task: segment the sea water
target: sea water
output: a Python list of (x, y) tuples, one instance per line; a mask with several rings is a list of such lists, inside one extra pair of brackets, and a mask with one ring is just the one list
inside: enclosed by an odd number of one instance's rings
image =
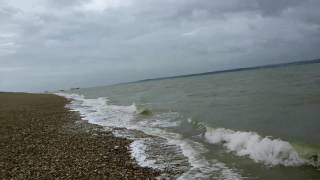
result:
[(320, 149), (320, 64), (307, 64), (242, 71), (188, 77), (146, 81), (83, 89), (70, 91), (60, 95), (74, 99), (68, 107), (73, 110), (80, 112), (84, 120), (103, 126), (118, 136), (130, 138), (134, 140), (130, 147), (134, 159), (141, 165), (169, 171), (173, 174), (177, 174), (176, 178), (183, 179), (286, 179), (294, 180), (309, 179), (320, 179), (319, 161)]

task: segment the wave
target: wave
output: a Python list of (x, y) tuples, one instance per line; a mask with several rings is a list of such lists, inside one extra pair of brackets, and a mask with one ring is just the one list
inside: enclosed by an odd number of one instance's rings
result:
[(147, 108), (142, 107), (138, 107), (136, 111), (137, 114), (148, 116), (152, 115), (152, 110)]
[(207, 142), (212, 144), (216, 144), (220, 143), (230, 151), (235, 152), (239, 156), (247, 156), (256, 162), (261, 162), (267, 165), (275, 165), (294, 166), (298, 166), (306, 163), (305, 159), (302, 159), (289, 142), (284, 141), (279, 139), (272, 139), (268, 137), (262, 137), (254, 132), (248, 132), (234, 131), (229, 129), (219, 128), (216, 129), (207, 127), (204, 136)]
[(187, 122), (195, 129), (200, 131), (199, 137), (202, 137), (207, 142), (211, 144), (220, 144), (225, 147), (228, 151), (233, 153), (238, 156), (244, 156), (248, 157), (257, 163), (262, 163), (268, 166), (274, 166), (278, 165), (289, 166), (294, 166), (309, 165), (318, 168), (320, 164), (320, 153), (319, 147), (315, 147), (308, 145), (303, 145), (295, 143), (293, 145), (289, 142), (279, 139), (280, 138), (264, 137), (260, 136), (258, 133), (254, 132), (237, 131), (229, 129), (223, 128), (214, 128), (207, 126), (200, 122), (189, 118)]
[[(57, 95), (63, 96), (69, 99), (72, 99), (71, 103), (67, 106), (70, 110), (77, 111), (81, 114), (83, 120), (86, 120), (90, 123), (97, 124), (106, 127), (114, 128), (112, 130), (114, 135), (128, 138), (134, 140), (130, 146), (131, 156), (142, 166), (146, 166), (157, 169), (165, 170), (169, 169), (173, 171), (173, 174), (178, 174), (182, 175), (177, 179), (206, 179), (210, 177), (225, 179), (241, 179), (241, 175), (232, 169), (228, 168), (224, 163), (216, 161), (209, 161), (201, 155), (208, 150), (201, 144), (184, 138), (179, 134), (166, 131), (165, 128), (175, 127), (180, 125), (180, 114), (175, 112), (169, 112), (157, 114), (146, 108), (140, 108), (133, 104), (129, 106), (119, 106), (110, 104), (108, 98), (101, 97), (94, 99), (85, 98), (84, 96), (76, 94), (57, 93)], [(144, 120), (137, 120), (137, 115), (143, 115)], [(134, 130), (141, 131), (148, 135), (142, 135)]]
[(86, 98), (82, 95), (75, 94), (57, 93), (57, 95), (63, 96), (69, 99), (72, 99), (71, 103), (67, 107), (74, 111), (78, 111), (82, 117), (83, 120), (87, 120), (90, 123), (109, 127), (126, 128), (130, 122), (134, 118), (137, 107), (133, 104), (129, 106), (121, 106), (113, 105), (109, 104), (109, 99), (104, 97), (100, 97), (95, 99)]
[[(106, 127), (117, 128), (124, 128), (138, 130), (150, 135), (164, 138), (160, 140), (153, 139), (153, 141), (162, 144), (162, 146), (156, 146), (147, 141), (133, 138), (135, 143), (130, 146), (132, 150), (132, 155), (140, 164), (150, 164), (148, 166), (163, 168), (160, 164), (171, 157), (163, 157), (161, 161), (155, 163), (152, 157), (154, 152), (150, 151), (146, 154), (145, 149), (150, 147), (167, 149), (168, 144), (177, 146), (182, 150), (180, 153), (184, 154), (193, 168), (206, 175), (204, 168), (195, 160), (200, 157), (199, 153), (194, 153), (200, 144), (187, 145), (186, 138), (182, 138), (178, 134), (166, 131), (167, 128), (181, 127), (183, 117), (178, 112), (154, 113), (150, 109), (134, 104), (127, 106), (112, 105), (108, 98), (102, 97), (92, 99), (86, 98), (82, 95), (74, 94), (58, 93), (56, 94), (72, 100), (68, 107), (70, 110), (77, 111), (81, 114), (83, 120)], [(305, 145), (294, 144), (280, 139), (268, 137), (263, 137), (255, 132), (250, 132), (238, 131), (222, 128), (212, 128), (190, 118), (186, 121), (192, 128), (191, 130), (205, 141), (211, 144), (220, 144), (225, 147), (227, 151), (232, 152), (238, 156), (246, 156), (258, 163), (262, 163), (269, 166), (283, 165), (284, 166), (298, 166), (307, 164), (318, 168), (320, 164), (320, 153), (319, 148), (309, 147)], [(123, 137), (131, 138), (138, 137), (137, 132), (121, 132), (113, 131), (113, 133), (117, 133)], [(203, 165), (209, 161), (203, 160)], [(141, 116), (138, 121), (136, 116)], [(180, 150), (171, 150), (177, 152)], [(212, 171), (216, 168), (211, 168)]]

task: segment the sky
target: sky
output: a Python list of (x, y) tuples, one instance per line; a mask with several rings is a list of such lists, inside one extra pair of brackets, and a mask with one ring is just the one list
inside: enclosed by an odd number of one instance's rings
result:
[(316, 59), (320, 57), (320, 0), (165, 0), (17, 0), (0, 0), (0, 91), (38, 91), (62, 89), (73, 87), (86, 87), (111, 84), (152, 78), (204, 72), (250, 66), (305, 60)]

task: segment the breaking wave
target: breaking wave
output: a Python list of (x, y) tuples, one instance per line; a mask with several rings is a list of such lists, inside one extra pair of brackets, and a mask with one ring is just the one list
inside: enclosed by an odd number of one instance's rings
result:
[[(187, 123), (196, 137), (200, 137), (202, 143), (184, 137), (179, 133), (175, 133), (167, 130), (171, 128), (182, 127), (183, 122), (180, 114), (176, 112), (152, 112), (152, 110), (142, 106), (140, 107), (134, 104), (127, 106), (111, 105), (108, 98), (101, 97), (94, 99), (89, 99), (77, 94), (63, 94), (59, 93), (57, 94), (73, 100), (68, 106), (73, 111), (78, 111), (83, 119), (93, 124), (97, 124), (111, 129), (115, 136), (125, 137), (134, 140), (130, 146), (132, 158), (136, 160), (140, 166), (145, 166), (163, 170), (171, 169), (173, 174), (181, 175), (178, 179), (206, 179), (210, 178), (219, 179), (242, 179), (241, 175), (235, 170), (228, 167), (223, 163), (216, 160), (207, 159), (202, 155), (208, 152), (203, 143), (204, 141), (210, 144), (220, 144), (229, 152), (231, 152), (238, 156), (244, 156), (249, 158), (258, 163), (262, 163), (268, 166), (274, 166), (278, 165), (289, 166), (298, 166), (306, 164), (317, 167), (319, 164), (317, 151), (310, 155), (311, 150), (306, 151), (303, 147), (297, 147), (284, 140), (268, 137), (263, 137), (255, 132), (250, 132), (238, 131), (222, 128), (212, 128), (190, 118)], [(304, 154), (308, 153), (308, 157), (303, 155), (301, 149), (304, 150)], [(317, 161), (312, 161), (309, 157), (313, 157)]]
[[(221, 179), (241, 179), (241, 175), (234, 170), (229, 168), (223, 163), (216, 160), (208, 160), (201, 155), (208, 151), (202, 144), (188, 139), (183, 138), (180, 134), (166, 131), (164, 128), (172, 128), (180, 125), (179, 117), (179, 113), (174, 112), (170, 112), (158, 114), (153, 114), (151, 110), (144, 108), (139, 108), (134, 104), (127, 106), (119, 106), (110, 104), (108, 99), (101, 97), (94, 99), (89, 99), (77, 94), (72, 94), (58, 93), (56, 94), (72, 100), (68, 107), (70, 110), (79, 112), (83, 120), (87, 120), (89, 123), (96, 124), (109, 128), (113, 128), (112, 131), (115, 136), (125, 137), (134, 140), (130, 146), (131, 152), (131, 156), (137, 161), (139, 165), (151, 167), (157, 169), (166, 170), (170, 169), (171, 174), (179, 175), (178, 179), (206, 179), (210, 178)], [(137, 120), (136, 116), (141, 115), (148, 120)], [(136, 130), (144, 132), (145, 135), (138, 132)]]
[(254, 132), (248, 132), (234, 131), (229, 129), (219, 128), (216, 129), (207, 127), (204, 136), (207, 142), (212, 144), (216, 144), (220, 143), (230, 151), (235, 152), (236, 155), (241, 156), (247, 156), (256, 162), (261, 162), (267, 165), (271, 165), (298, 166), (306, 163), (306, 161), (300, 157), (293, 147), (290, 143), (279, 139), (272, 139), (268, 137), (262, 137)]

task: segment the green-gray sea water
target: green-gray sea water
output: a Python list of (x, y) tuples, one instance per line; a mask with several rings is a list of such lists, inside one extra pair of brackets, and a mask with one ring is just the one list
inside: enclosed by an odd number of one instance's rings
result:
[[(183, 171), (190, 171), (179, 178), (184, 179), (265, 179), (276, 180), (288, 179), (293, 180), (320, 179), (319, 161), (320, 149), (320, 64), (299, 65), (215, 74), (189, 77), (137, 82), (69, 91), (68, 93), (83, 95), (72, 107), (79, 110), (91, 122), (110, 127), (122, 127), (139, 130), (151, 135), (165, 139), (160, 142), (178, 146), (176, 153), (184, 156), (189, 164)], [(153, 150), (149, 142), (143, 145), (131, 147), (144, 154), (143, 158), (136, 156), (143, 166), (158, 158), (147, 153)], [(163, 167), (168, 159), (164, 157), (162, 161), (154, 164)], [(180, 162), (166, 168), (172, 168), (184, 163)], [(158, 155), (166, 151), (159, 150)], [(170, 150), (169, 155), (176, 152)]]

